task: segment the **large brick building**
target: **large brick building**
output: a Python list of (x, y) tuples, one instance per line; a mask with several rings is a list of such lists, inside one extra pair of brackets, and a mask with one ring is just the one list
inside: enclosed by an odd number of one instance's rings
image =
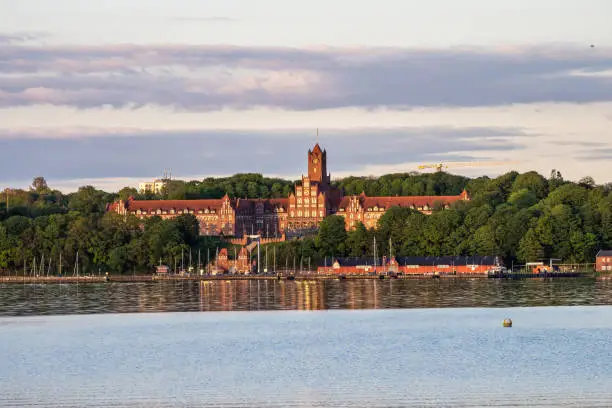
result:
[(109, 210), (122, 214), (132, 214), (142, 219), (154, 216), (165, 218), (172, 218), (182, 214), (192, 214), (198, 219), (201, 235), (239, 236), (259, 233), (266, 236), (283, 238), (316, 229), (321, 221), (327, 216), (333, 214), (345, 217), (347, 230), (353, 228), (359, 221), (369, 228), (375, 228), (378, 220), (388, 209), (395, 206), (412, 208), (429, 215), (437, 205), (446, 208), (455, 201), (470, 199), (466, 191), (456, 196), (420, 196), (368, 197), (363, 193), (357, 196), (343, 196), (343, 192), (331, 185), (331, 177), (327, 170), (327, 153), (317, 144), (307, 153), (308, 165), (308, 172), (295, 187), (293, 192), (287, 198), (265, 199), (249, 199), (231, 198), (227, 195), (219, 199), (187, 200), (135, 200), (131, 198), (126, 201), (119, 201), (109, 205)]

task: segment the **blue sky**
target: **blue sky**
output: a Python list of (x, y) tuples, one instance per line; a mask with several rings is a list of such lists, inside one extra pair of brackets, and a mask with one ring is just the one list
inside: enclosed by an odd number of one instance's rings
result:
[(81, 0), (0, 0), (0, 187), (26, 187), (34, 176), (44, 175), (52, 186), (69, 191), (84, 183), (111, 190), (159, 176), (164, 168), (172, 167), (174, 176), (187, 179), (254, 171), (273, 176), (298, 177), (305, 169), (305, 151), (315, 142), (315, 129), (320, 127), (320, 141), (328, 150), (332, 176), (367, 175), (416, 170), (418, 164), (441, 161), (517, 161), (516, 165), (450, 169), (456, 173), (496, 175), (512, 168), (549, 173), (554, 167), (573, 180), (590, 174), (600, 183), (612, 181), (609, 163), (612, 153), (612, 2), (603, 0), (559, 1), (412, 0), (290, 2), (277, 0), (242, 1)]

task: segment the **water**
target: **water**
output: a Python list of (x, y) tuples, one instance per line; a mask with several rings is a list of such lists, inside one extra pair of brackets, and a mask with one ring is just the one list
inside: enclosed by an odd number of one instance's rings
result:
[(483, 279), (463, 280), (378, 280), (280, 281), (258, 281), (162, 282), (124, 283), (27, 285), (17, 284), (0, 284), (0, 316), (111, 313), (202, 311), (306, 310), (465, 307), (557, 306), (567, 305), (612, 305), (612, 280), (579, 279), (533, 280), (507, 281)]
[[(612, 302), (610, 283), (586, 280), (499, 282), (487, 281), (431, 281), (384, 281), (276, 282), (156, 283), (46, 286), (4, 285), (0, 291), (0, 359), (0, 406), (91, 407), (434, 407), (611, 407), (612, 355), (608, 342), (612, 335), (612, 306)], [(514, 328), (502, 328), (501, 321), (508, 316), (514, 320)], [(296, 309), (320, 309), (325, 311), (300, 311)], [(124, 313), (164, 311), (169, 313)], [(438, 304), (446, 308), (427, 308)]]

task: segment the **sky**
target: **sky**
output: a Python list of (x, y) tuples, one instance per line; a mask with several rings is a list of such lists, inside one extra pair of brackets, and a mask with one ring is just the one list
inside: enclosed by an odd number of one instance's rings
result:
[[(280, 0), (18, 0), (0, 0), (0, 188), (26, 188), (36, 176), (44, 176), (51, 187), (71, 192), (86, 184), (112, 191), (160, 177), (164, 169), (171, 168), (173, 177), (186, 180), (251, 172), (296, 180), (306, 171), (306, 152), (318, 140), (328, 153), (328, 168), (335, 177), (417, 171), (419, 164), (448, 162), (450, 172), (472, 177), (535, 170), (548, 177), (553, 168), (572, 181), (591, 175), (597, 183), (612, 182), (612, 41), (612, 2), (605, 0), (514, 0), (510, 2), (483, 0), (350, 0), (292, 2)], [(455, 162), (474, 162), (478, 165), (453, 168)]]

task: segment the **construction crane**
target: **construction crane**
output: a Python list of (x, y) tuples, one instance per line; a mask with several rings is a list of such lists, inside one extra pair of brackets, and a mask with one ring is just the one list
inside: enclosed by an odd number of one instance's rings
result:
[(427, 169), (435, 169), (440, 172), (444, 170), (449, 168), (466, 167), (480, 167), (499, 166), (515, 164), (520, 163), (517, 161), (506, 161), (494, 162), (451, 162), (432, 164), (425, 164), (417, 166), (420, 170)]

